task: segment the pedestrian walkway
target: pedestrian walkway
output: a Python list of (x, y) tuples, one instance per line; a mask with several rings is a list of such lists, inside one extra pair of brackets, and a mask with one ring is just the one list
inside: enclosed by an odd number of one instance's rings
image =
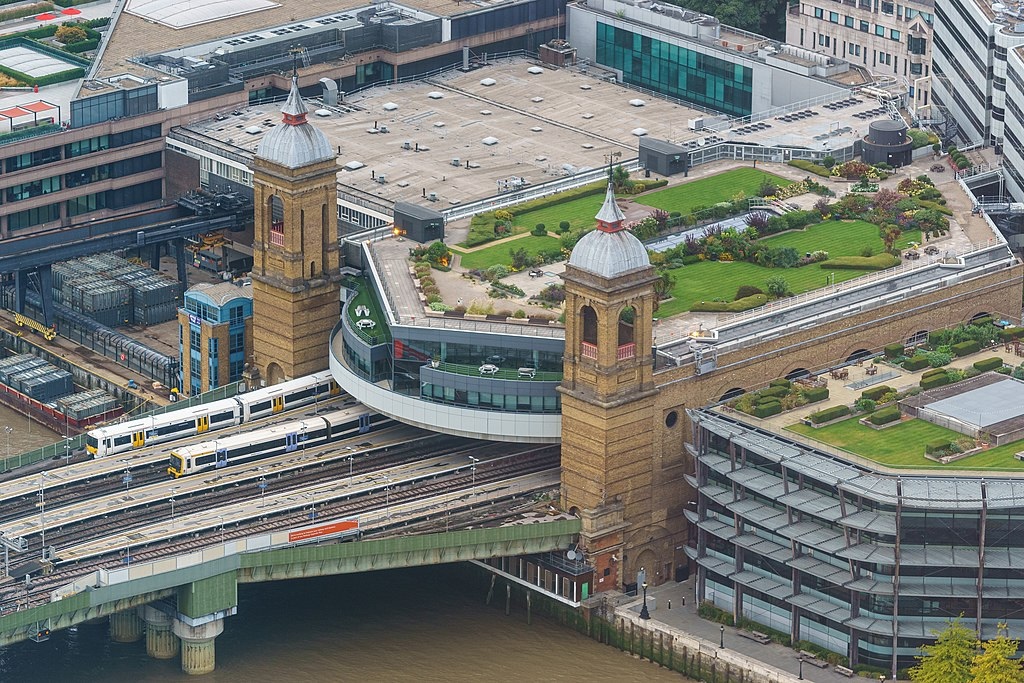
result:
[[(664, 626), (704, 640), (709, 648), (722, 645), (739, 652), (747, 659), (759, 662), (769, 669), (775, 669), (792, 675), (792, 679), (796, 680), (800, 672), (799, 654), (795, 650), (775, 643), (761, 644), (738, 635), (738, 628), (726, 626), (723, 635), (720, 624), (701, 618), (697, 613), (697, 602), (695, 598), (695, 576), (683, 582), (670, 582), (648, 589), (648, 606), (652, 622), (658, 622)], [(831, 666), (827, 669), (818, 668), (805, 662), (803, 666), (803, 680), (818, 683), (838, 683), (852, 680), (834, 671)], [(643, 599), (639, 599), (622, 605), (616, 609), (616, 613), (631, 613), (634, 617)]]

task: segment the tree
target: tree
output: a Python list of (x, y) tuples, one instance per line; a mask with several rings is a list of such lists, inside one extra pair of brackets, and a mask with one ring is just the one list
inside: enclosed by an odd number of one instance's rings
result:
[(626, 191), (631, 189), (633, 185), (629, 172), (623, 166), (619, 165), (613, 169), (612, 181), (615, 191), (618, 192)]
[(772, 296), (776, 298), (781, 298), (789, 295), (790, 290), (789, 289), (788, 283), (784, 278), (777, 276), (766, 279), (766, 291)]
[(970, 671), (972, 677), (972, 683), (1024, 683), (1024, 671), (1015, 657), (1019, 644), (1019, 640), (1009, 640), (1007, 626), (1004, 622), (998, 625), (998, 633), (997, 637), (982, 643), (982, 651), (974, 656)]
[(55, 36), (56, 40), (66, 45), (72, 44), (86, 40), (88, 36), (84, 28), (71, 25), (61, 25), (56, 31)]
[(936, 643), (920, 647), (923, 654), (917, 657), (919, 664), (909, 670), (910, 680), (920, 683), (972, 683), (972, 662), (975, 656), (977, 641), (975, 632), (963, 625), (960, 617), (950, 621), (944, 629), (931, 632), (936, 636)]
[(885, 247), (885, 251), (892, 253), (894, 249), (895, 243), (902, 233), (901, 229), (896, 224), (885, 224), (880, 227), (879, 235), (883, 241)]

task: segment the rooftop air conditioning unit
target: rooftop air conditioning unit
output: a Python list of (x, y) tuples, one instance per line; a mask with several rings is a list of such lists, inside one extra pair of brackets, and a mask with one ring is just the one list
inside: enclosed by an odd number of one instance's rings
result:
[(427, 196), (427, 200), (434, 202), (438, 201), (438, 196), (436, 192), (429, 192)]
[(450, 164), (454, 167), (459, 167), (461, 166), (461, 162), (460, 158), (452, 158)]
[(376, 177), (376, 181), (380, 184), (385, 184), (386, 182), (386, 175), (384, 174), (378, 174)]
[(402, 143), (402, 149), (407, 150), (408, 150), (412, 149), (412, 142), (410, 141), (406, 141)]
[(704, 118), (697, 118), (695, 119), (688, 119), (688, 128), (695, 131), (700, 130), (704, 128)]

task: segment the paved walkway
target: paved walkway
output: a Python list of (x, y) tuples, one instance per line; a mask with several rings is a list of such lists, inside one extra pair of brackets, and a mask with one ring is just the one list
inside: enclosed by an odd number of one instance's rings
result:
[[(710, 647), (718, 647), (721, 638), (720, 625), (697, 616), (697, 604), (695, 598), (695, 577), (686, 581), (677, 583), (672, 581), (648, 590), (648, 605), (652, 620), (666, 626), (706, 640)], [(726, 626), (724, 636), (725, 647), (738, 651), (750, 659), (792, 674), (795, 680), (800, 668), (798, 652), (774, 643), (763, 644), (738, 636), (736, 628)], [(817, 683), (837, 683), (852, 680), (834, 672), (832, 667), (821, 669), (805, 663), (803, 667), (803, 679)], [(617, 612), (628, 611), (635, 614), (642, 599), (619, 606)]]

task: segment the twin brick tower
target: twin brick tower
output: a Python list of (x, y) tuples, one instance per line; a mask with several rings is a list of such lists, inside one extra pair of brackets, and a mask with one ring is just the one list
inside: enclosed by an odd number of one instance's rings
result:
[[(653, 355), (657, 276), (643, 244), (626, 229), (610, 184), (595, 229), (579, 240), (566, 266), (564, 378), (562, 383), (561, 504), (582, 519), (580, 545), (596, 573), (593, 592), (618, 588), (635, 580), (641, 567), (652, 585), (677, 577), (687, 567), (687, 502), (695, 485), (686, 408), (700, 407), (794, 372), (827, 367), (928, 330), (955, 324), (992, 311), (1019, 315), (1022, 267), (1016, 260), (1001, 269), (827, 322), (720, 351), (713, 371), (699, 372), (694, 363), (663, 367), (655, 376)], [(264, 136), (254, 160), (255, 205), (254, 286), (254, 361), (247, 370), (247, 379), (271, 384), (325, 369), (331, 332), (339, 320), (340, 284), (335, 155), (325, 136), (308, 121), (294, 76), (281, 123)]]

